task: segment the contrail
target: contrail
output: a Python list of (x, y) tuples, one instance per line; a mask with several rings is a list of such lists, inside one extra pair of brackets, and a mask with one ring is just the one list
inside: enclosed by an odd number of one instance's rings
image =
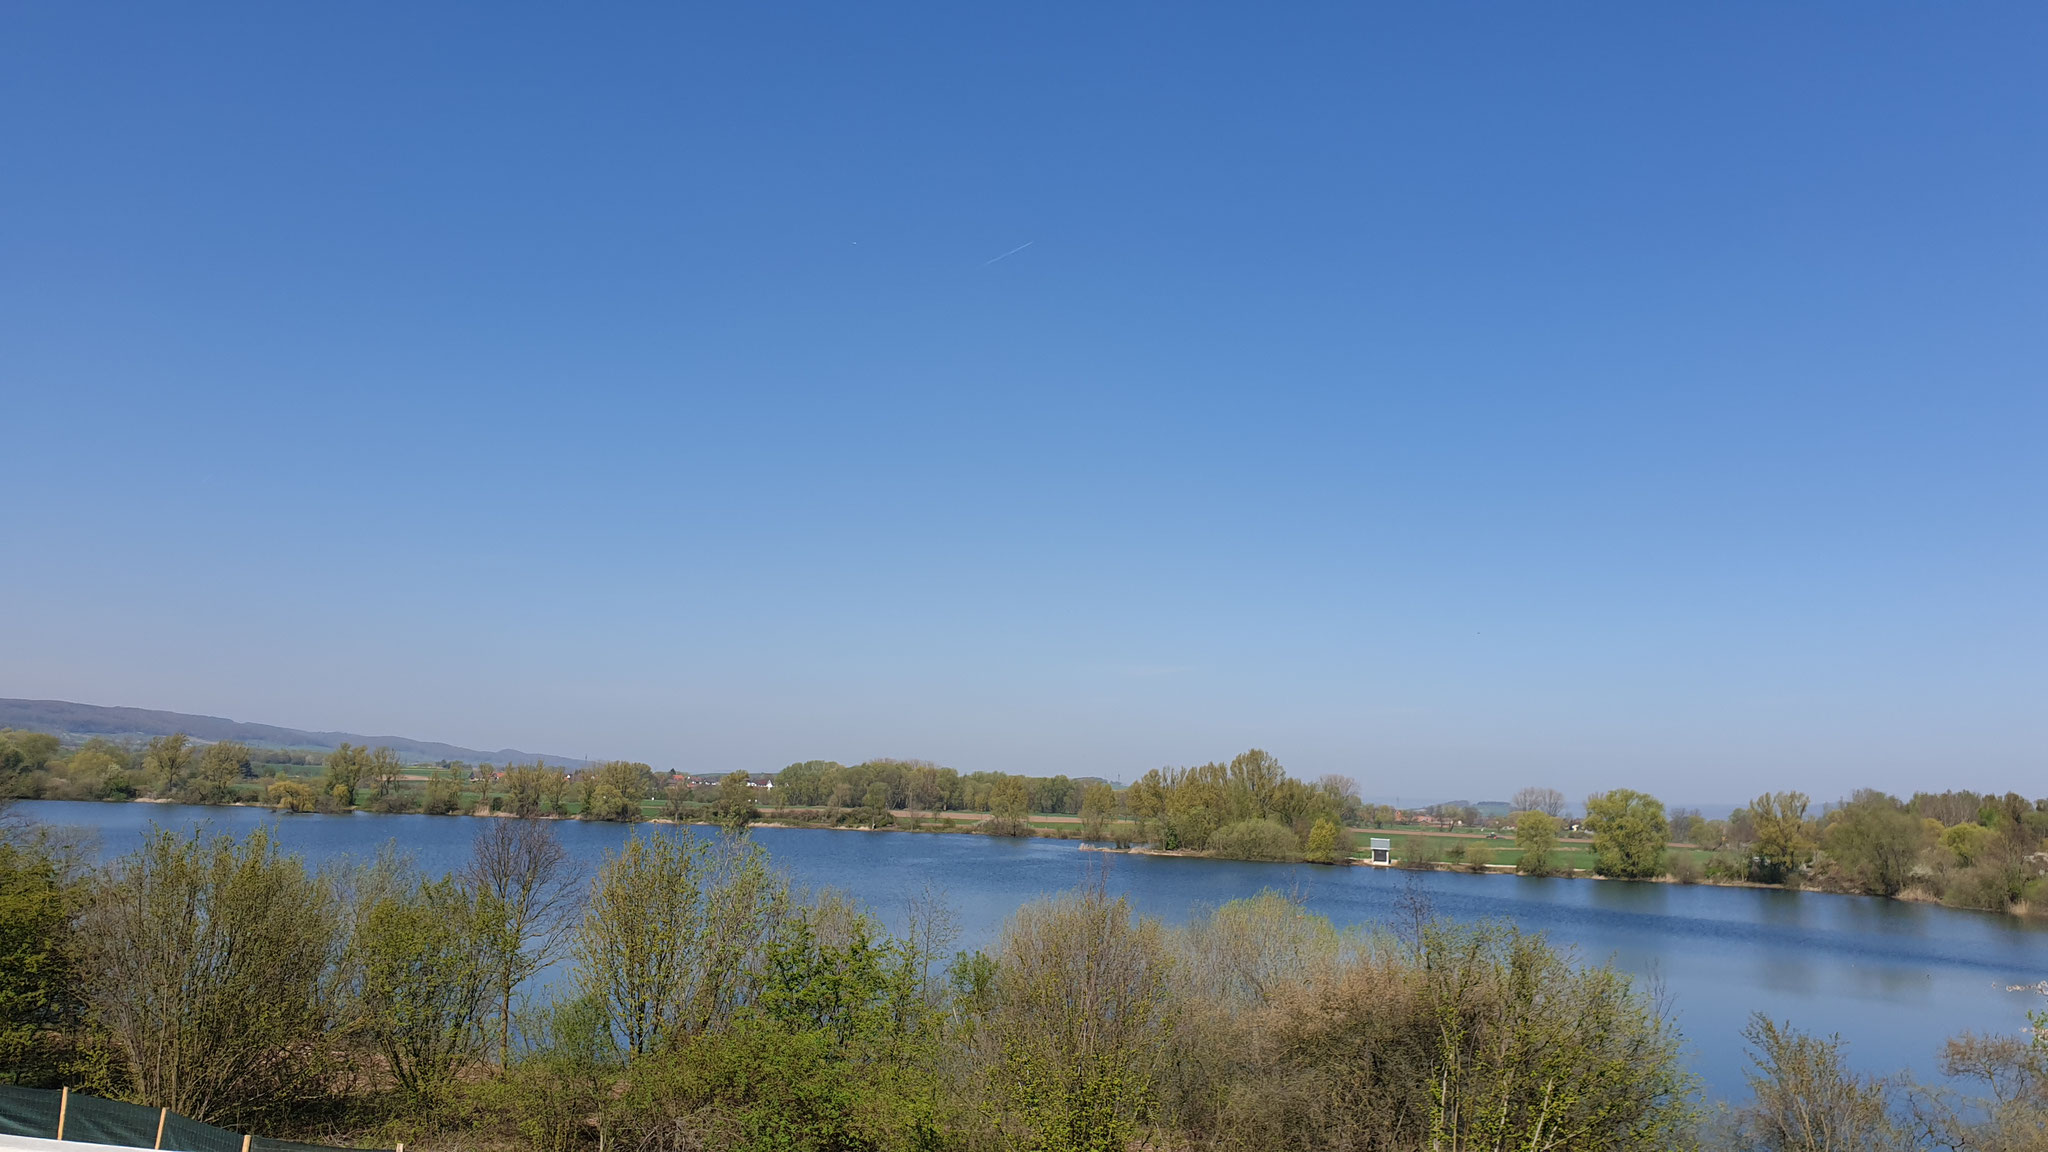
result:
[(1030, 241), (989, 260), (984, 262), (984, 267), (991, 265), (1032, 246), (1036, 241)]

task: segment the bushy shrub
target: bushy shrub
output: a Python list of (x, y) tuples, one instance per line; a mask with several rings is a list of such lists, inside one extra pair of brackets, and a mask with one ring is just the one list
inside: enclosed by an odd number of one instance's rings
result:
[(1184, 1146), (1229, 1149), (1567, 1148), (1587, 1152), (1648, 1152), (1689, 1145), (1697, 1083), (1683, 1068), (1680, 1034), (1658, 1005), (1613, 968), (1578, 965), (1570, 955), (1504, 925), (1458, 926), (1423, 920), (1411, 942), (1346, 937), (1304, 911), (1264, 897), (1218, 910), (1256, 904), (1254, 922), (1237, 925), (1215, 948), (1216, 931), (1199, 921), (1177, 938), (1175, 978), (1180, 1017), (1160, 1094), (1163, 1117)]
[(1667, 869), (1670, 876), (1675, 882), (1683, 884), (1697, 884), (1703, 879), (1703, 872), (1698, 860), (1692, 853), (1682, 850), (1671, 853), (1667, 859)]
[(1235, 822), (1219, 828), (1208, 840), (1208, 850), (1212, 856), (1229, 859), (1264, 861), (1297, 861), (1302, 859), (1302, 843), (1291, 830), (1277, 821), (1252, 819)]
[(1750, 866), (1747, 854), (1737, 849), (1722, 849), (1712, 854), (1706, 863), (1705, 873), (1708, 878), (1716, 880), (1743, 880), (1748, 878)]

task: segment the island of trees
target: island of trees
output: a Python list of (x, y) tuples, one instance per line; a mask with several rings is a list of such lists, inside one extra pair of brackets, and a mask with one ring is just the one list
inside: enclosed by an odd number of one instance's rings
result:
[(1556, 789), (1531, 786), (1501, 805), (1440, 804), (1408, 811), (1361, 802), (1355, 781), (1331, 774), (1310, 783), (1290, 776), (1276, 758), (1258, 749), (1199, 766), (1150, 770), (1124, 788), (1100, 779), (959, 771), (920, 760), (802, 761), (769, 775), (737, 771), (711, 777), (658, 772), (642, 762), (612, 761), (572, 769), (544, 764), (407, 763), (389, 749), (346, 745), (324, 752), (263, 750), (229, 740), (200, 745), (179, 733), (136, 744), (95, 738), (71, 745), (51, 734), (0, 730), (0, 795), (64, 799), (161, 799), (203, 804), (259, 803), (294, 812), (351, 810), (626, 821), (653, 819), (737, 827), (764, 820), (779, 824), (1066, 837), (1122, 849), (1269, 861), (1351, 862), (1364, 836), (1388, 836), (1397, 866), (1531, 875), (1774, 885), (1944, 902), (1953, 906), (2018, 914), (2048, 912), (2048, 799), (1967, 791), (1921, 792), (1905, 799), (1866, 789), (1821, 809), (1799, 792), (1768, 792), (1719, 821), (1626, 787), (1595, 794), (1576, 812)]

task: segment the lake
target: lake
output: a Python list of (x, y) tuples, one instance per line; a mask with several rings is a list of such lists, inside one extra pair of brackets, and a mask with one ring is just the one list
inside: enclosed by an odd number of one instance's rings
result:
[[(1869, 898), (1770, 890), (1262, 864), (1079, 851), (1075, 842), (893, 832), (757, 829), (752, 834), (802, 886), (839, 888), (865, 900), (892, 928), (902, 923), (905, 900), (930, 882), (945, 893), (963, 929), (959, 947), (987, 946), (1011, 911), (1034, 897), (1074, 886), (1107, 864), (1109, 888), (1129, 895), (1141, 911), (1178, 923), (1200, 908), (1273, 888), (1301, 895), (1308, 907), (1342, 925), (1391, 924), (1403, 894), (1419, 887), (1439, 914), (1461, 920), (1502, 919), (1663, 985), (1693, 1049), (1693, 1064), (1717, 1096), (1743, 1097), (1747, 1061), (1739, 1034), (1750, 1013), (1758, 1010), (1812, 1032), (1841, 1034), (1857, 1067), (1874, 1072), (1911, 1071), (1931, 1079), (1942, 1039), (1962, 1030), (2011, 1033), (2026, 1027), (2025, 1012), (2044, 1003), (2036, 992), (2011, 990), (2048, 980), (2048, 929), (2013, 918)], [(408, 815), (281, 815), (264, 809), (37, 801), (18, 804), (13, 811), (47, 825), (80, 829), (94, 836), (103, 859), (131, 851), (153, 823), (182, 831), (201, 825), (236, 833), (269, 826), (283, 846), (315, 863), (344, 855), (369, 855), (393, 840), (429, 871), (444, 872), (464, 861), (481, 819)], [(555, 825), (571, 853), (593, 866), (631, 835), (657, 834), (667, 827), (561, 822)]]

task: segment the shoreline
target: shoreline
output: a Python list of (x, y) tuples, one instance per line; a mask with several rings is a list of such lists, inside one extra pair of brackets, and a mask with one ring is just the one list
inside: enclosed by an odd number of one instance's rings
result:
[[(1586, 880), (1702, 887), (1762, 889), (1801, 894), (1860, 897), (2032, 921), (2046, 920), (2026, 904), (1999, 911), (1948, 904), (1916, 885), (1890, 897), (1818, 887), (1760, 883), (1754, 881), (1703, 877), (1682, 881), (1668, 874), (1647, 878), (1616, 878), (1576, 869), (1569, 872), (1528, 879)], [(762, 819), (749, 822), (747, 828), (878, 833), (985, 835), (977, 827), (991, 817), (984, 813), (963, 813), (953, 817), (892, 811), (892, 818), (919, 822), (936, 821), (940, 826), (879, 827)], [(182, 805), (191, 807), (260, 809), (281, 816), (315, 815), (424, 816), (421, 812), (382, 813), (359, 807), (340, 811), (297, 812), (256, 801), (239, 800), (223, 804), (199, 804), (162, 797), (134, 797), (123, 800), (43, 800), (29, 797), (45, 803)], [(1306, 860), (1261, 861), (1222, 857), (1184, 849), (1169, 850), (1136, 845), (1126, 848), (1057, 835), (1041, 835), (1035, 828), (1033, 834), (1009, 839), (1075, 840), (1078, 851), (1243, 863), (1308, 864)], [(1317, 867), (1362, 867), (1398, 872), (1443, 872), (1459, 874), (1521, 876), (1513, 864), (1462, 865), (1439, 861), (1422, 864), (1379, 864), (1354, 856)], [(645, 824), (717, 828), (717, 821), (679, 819), (668, 816), (644, 816), (634, 821), (598, 821), (594, 823)], [(479, 805), (469, 810), (430, 815), (451, 818), (461, 817), (519, 819), (516, 814)], [(525, 817), (529, 819), (586, 823), (578, 815), (553, 812)], [(1416, 832), (1392, 834), (1483, 838), (1470, 833)], [(1079, 824), (1077, 817), (1055, 817), (1061, 824)]]

